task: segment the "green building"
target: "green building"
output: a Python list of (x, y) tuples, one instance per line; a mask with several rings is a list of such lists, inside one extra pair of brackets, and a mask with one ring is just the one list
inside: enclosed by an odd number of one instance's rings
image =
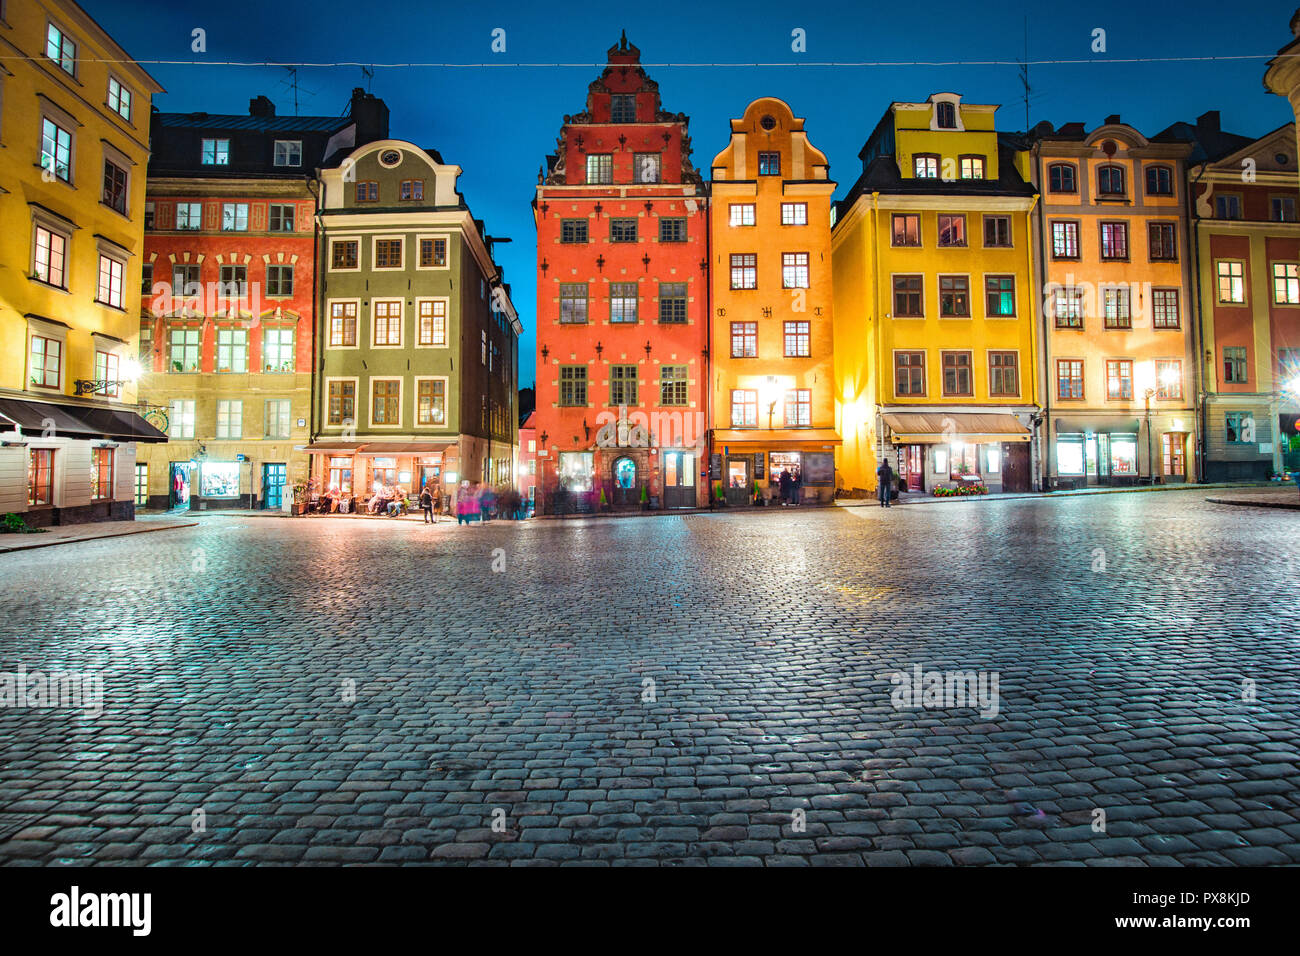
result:
[(462, 480), (513, 483), (517, 445), (518, 338), (522, 329), (501, 271), (492, 258), (492, 242), (456, 188), (461, 167), (444, 164), (439, 153), (387, 138), (336, 156), (320, 172), (320, 243), (314, 398), (312, 413), (311, 471), (321, 488), (367, 497), (380, 484), (398, 485), (409, 493), (431, 483), (450, 489)]

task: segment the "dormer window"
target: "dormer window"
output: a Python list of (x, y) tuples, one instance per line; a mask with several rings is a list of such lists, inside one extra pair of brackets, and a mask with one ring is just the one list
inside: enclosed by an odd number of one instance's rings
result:
[(1103, 165), (1098, 168), (1098, 196), (1122, 196), (1126, 194), (1124, 169), (1116, 165)]
[(956, 120), (956, 105), (950, 102), (939, 102), (936, 106), (936, 124), (939, 129), (956, 129), (957, 125)]
[(914, 178), (938, 178), (939, 155), (935, 154), (916, 154), (914, 158)]
[(960, 156), (960, 171), (962, 179), (985, 179), (985, 157), (976, 155)]
[(613, 94), (611, 98), (611, 123), (631, 123), (636, 121), (636, 100), (634, 94)]
[(1050, 192), (1073, 193), (1077, 192), (1076, 177), (1076, 167), (1069, 163), (1056, 163), (1049, 166), (1049, 188)]

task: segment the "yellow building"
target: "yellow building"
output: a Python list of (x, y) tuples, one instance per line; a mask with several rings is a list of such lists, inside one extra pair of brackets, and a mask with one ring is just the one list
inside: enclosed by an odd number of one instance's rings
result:
[(832, 285), (830, 250), (830, 203), (836, 184), (829, 179), (829, 162), (809, 141), (803, 123), (782, 100), (766, 96), (750, 103), (741, 119), (732, 119), (730, 143), (712, 162), (711, 248), (713, 285), (711, 334), (713, 431), (711, 449), (716, 464), (720, 455), (727, 503), (744, 504), (753, 498), (756, 486), (762, 498), (777, 497), (782, 472), (801, 477), (803, 500), (830, 500), (834, 493), (834, 450), (840, 441), (834, 427)]
[(860, 152), (864, 173), (836, 208), (833, 235), (835, 370), (838, 427), (843, 443), (837, 463), (845, 489), (875, 489), (877, 464), (885, 454), (909, 491), (932, 492), (939, 488), (984, 487), (991, 492), (1028, 490), (1035, 485), (1034, 436), (1038, 405), (1038, 320), (1031, 215), (1038, 196), (1029, 181), (1028, 153), (1021, 142), (995, 131), (995, 105), (965, 104), (957, 93), (938, 93), (919, 103), (893, 103)]
[(136, 443), (161, 441), (164, 437), (135, 413), (135, 341), (140, 325), (134, 295), (141, 285), (141, 259), (151, 97), (162, 90), (79, 6), (66, 0), (10, 0), (0, 21), (0, 48), (6, 63), (0, 70), (0, 219), (6, 226), (0, 233), (0, 513), (20, 513), (31, 526), (133, 517), (136, 486)]
[(1186, 223), (1186, 160), (1192, 147), (1165, 134), (1150, 140), (1114, 115), (1090, 132), (1079, 122), (1056, 128), (1045, 122), (1033, 130), (1033, 177), (1043, 199), (1036, 213), (1044, 291), (1044, 336), (1048, 347), (1045, 396), (1046, 474), (1049, 487), (1119, 484), (1182, 482), (1195, 479), (1196, 381), (1190, 310), (1191, 275)]

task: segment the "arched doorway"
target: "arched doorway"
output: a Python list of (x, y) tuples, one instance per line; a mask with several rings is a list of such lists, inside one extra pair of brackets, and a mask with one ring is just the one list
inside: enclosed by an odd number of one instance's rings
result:
[(616, 507), (633, 505), (637, 503), (639, 491), (636, 463), (631, 457), (623, 456), (616, 459), (612, 464), (611, 473), (613, 493), (611, 497), (611, 504)]

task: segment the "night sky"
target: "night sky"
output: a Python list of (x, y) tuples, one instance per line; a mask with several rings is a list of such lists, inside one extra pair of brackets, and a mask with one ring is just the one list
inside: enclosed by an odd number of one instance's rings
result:
[[(521, 346), (520, 387), (533, 383), (535, 338), (534, 232), (529, 205), (543, 157), (553, 148), (563, 115), (584, 109), (586, 88), (623, 28), (648, 64), (1018, 60), (1024, 52), (1024, 17), (1028, 11), (1029, 60), (1086, 59), (1084, 64), (1032, 66), (1030, 121), (1098, 123), (1114, 112), (1146, 134), (1219, 108), (1225, 130), (1257, 136), (1292, 120), (1288, 103), (1262, 89), (1264, 59), (1178, 63), (1106, 63), (1116, 58), (1271, 55), (1289, 39), (1288, 23), (1296, 0), (1251, 0), (1234, 8), (1227, 22), (1221, 3), (1102, 0), (1074, 8), (1012, 2), (910, 4), (824, 3), (799, 9), (771, 0), (603, 5), (518, 3), (443, 4), (430, 0), (360, 3), (337, 0), (231, 0), (197, 14), (158, 0), (81, 0), (82, 4), (132, 56), (142, 60), (503, 64), (493, 67), (377, 69), (369, 82), (355, 66), (299, 70), (299, 114), (338, 115), (345, 111), (351, 87), (366, 85), (389, 104), (392, 136), (439, 150), (446, 161), (464, 167), (459, 184), (475, 216), (486, 220), (489, 234), (515, 239), (497, 250), (526, 330)], [(934, 91), (956, 91), (972, 102), (999, 103), (998, 129), (1025, 129), (1023, 93), (1016, 65), (923, 67), (651, 66), (665, 109), (690, 116), (695, 166), (703, 171), (727, 142), (728, 121), (759, 95), (778, 95), (806, 120), (811, 141), (828, 154), (841, 197), (859, 174), (857, 152), (891, 100), (922, 100)], [(168, 91), (153, 101), (161, 110), (245, 114), (250, 97), (266, 93), (284, 116), (295, 111), (284, 68), (186, 65), (145, 65)], [(207, 30), (207, 55), (191, 54), (190, 33), (196, 26)], [(791, 30), (806, 30), (807, 54), (791, 52)], [(1106, 29), (1106, 54), (1091, 53), (1093, 29)], [(491, 53), (491, 31), (506, 30), (506, 53)], [(585, 64), (520, 68), (505, 63)]]

